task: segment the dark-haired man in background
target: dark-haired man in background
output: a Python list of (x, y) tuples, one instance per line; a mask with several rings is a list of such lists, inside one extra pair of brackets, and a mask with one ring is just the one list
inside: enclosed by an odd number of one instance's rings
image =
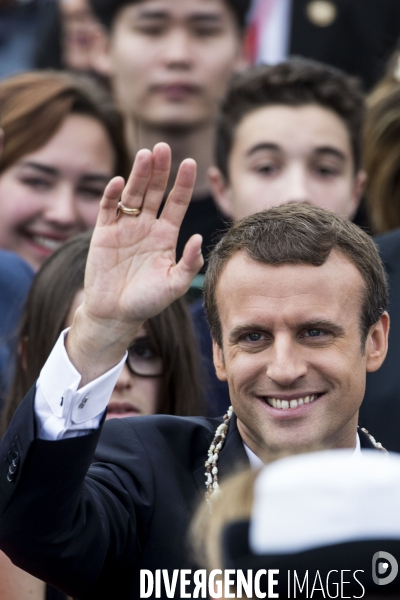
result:
[[(216, 165), (209, 170), (210, 182), (217, 205), (228, 218), (235, 221), (269, 207), (291, 202), (303, 202), (328, 209), (348, 219), (354, 216), (360, 201), (366, 177), (361, 167), (361, 132), (364, 110), (364, 97), (358, 81), (333, 67), (305, 59), (292, 59), (274, 66), (262, 66), (249, 69), (239, 74), (233, 79), (221, 107), (217, 122), (215, 159)], [(202, 305), (198, 302), (191, 308), (204, 363), (208, 376), (208, 402), (210, 414), (221, 414), (228, 407), (229, 399), (227, 385), (216, 378), (211, 349), (211, 339)]]
[(110, 78), (115, 99), (125, 118), (127, 142), (133, 156), (140, 147), (153, 148), (154, 144), (161, 141), (167, 142), (172, 149), (173, 161), (171, 175), (172, 182), (182, 159), (189, 156), (197, 161), (198, 173), (193, 199), (182, 226), (177, 252), (181, 256), (184, 245), (194, 232), (203, 235), (203, 252), (207, 253), (216, 232), (225, 228), (224, 220), (217, 210), (210, 194), (207, 173), (213, 157), (214, 123), (219, 103), (224, 94), (232, 72), (244, 66), (242, 47), (245, 18), (251, 0), (91, 0), (92, 8), (109, 32), (107, 45), (95, 54), (93, 65), (97, 71)]

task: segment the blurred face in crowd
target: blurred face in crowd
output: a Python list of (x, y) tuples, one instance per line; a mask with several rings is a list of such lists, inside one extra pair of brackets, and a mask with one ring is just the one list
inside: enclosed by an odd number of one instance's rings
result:
[(362, 276), (353, 263), (334, 250), (325, 263), (318, 267), (306, 264), (292, 264), (272, 265), (255, 262), (244, 252), (237, 252), (225, 265), (217, 285), (217, 301), (223, 336), (222, 349), (214, 341), (214, 361), (218, 377), (228, 382), (232, 405), (238, 419), (238, 428), (245, 443), (260, 456), (265, 452), (297, 451), (312, 446), (334, 448), (355, 447), (358, 411), (364, 395), (366, 371), (376, 371), (383, 362), (387, 348), (388, 318), (387, 313), (371, 328), (363, 348), (360, 331), (360, 314), (365, 286)]
[(224, 214), (236, 220), (268, 208), (291, 202), (303, 202), (328, 209), (346, 218), (352, 218), (357, 210), (365, 180), (364, 172), (355, 173), (350, 136), (344, 122), (332, 111), (317, 105), (309, 105), (297, 107), (277, 105), (263, 107), (247, 114), (238, 125), (235, 132), (233, 145), (228, 161), (228, 182), (216, 167), (210, 168), (210, 179), (214, 197)]
[[(145, 326), (143, 326), (135, 335), (131, 346), (128, 351), (128, 358), (122, 370), (108, 404), (106, 420), (113, 418), (120, 418), (156, 414), (161, 394), (163, 363), (162, 357), (157, 352), (152, 343)], [(84, 297), (84, 291), (80, 290), (75, 296), (65, 323), (65, 327), (71, 326), (76, 309), (82, 304)]]
[(106, 35), (100, 23), (96, 19), (90, 6), (89, 0), (62, 0), (59, 4), (61, 17), (62, 29), (62, 56), (63, 62), (68, 69), (79, 71), (89, 71), (91, 67), (91, 57), (94, 50), (94, 44), (99, 42), (98, 38)]
[(115, 160), (114, 151), (106, 131), (98, 121), (91, 117), (78, 114), (72, 114), (67, 117), (53, 137), (41, 149), (24, 156), (0, 175), (0, 247), (17, 253), (35, 269), (39, 268), (48, 256), (71, 236), (94, 226), (97, 218), (99, 203), (106, 185), (113, 175)]
[(133, 115), (141, 122), (151, 127), (194, 127), (212, 123), (220, 99), (224, 93), (232, 71), (241, 64), (241, 38), (233, 15), (224, 0), (143, 0), (121, 8), (112, 27), (109, 48), (95, 60), (94, 67), (111, 76), (118, 104), (125, 114)]

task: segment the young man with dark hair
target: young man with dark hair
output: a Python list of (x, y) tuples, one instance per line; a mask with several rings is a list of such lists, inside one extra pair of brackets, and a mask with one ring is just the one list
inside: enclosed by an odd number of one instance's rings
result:
[(249, 0), (91, 0), (92, 8), (109, 32), (107, 45), (96, 53), (93, 65), (95, 69), (110, 78), (114, 96), (125, 120), (127, 142), (133, 156), (142, 147), (151, 148), (160, 141), (167, 142), (173, 150), (172, 181), (182, 160), (189, 155), (197, 161), (198, 173), (193, 199), (185, 219), (178, 244), (178, 255), (181, 255), (185, 243), (194, 232), (203, 234), (203, 249), (206, 253), (216, 231), (224, 229), (224, 220), (217, 210), (210, 194), (207, 170), (212, 165), (215, 116), (221, 99), (225, 93), (232, 72), (244, 66), (242, 47), (246, 13), (250, 4)]
[(274, 66), (263, 66), (249, 69), (233, 78), (219, 113), (216, 133), (216, 167), (209, 172), (215, 198), (221, 209), (235, 220), (262, 209), (288, 202), (302, 201), (329, 209), (347, 218), (354, 216), (359, 203), (366, 176), (361, 169), (361, 134), (364, 112), (364, 97), (358, 81), (333, 67), (304, 59), (293, 59)]
[[(364, 97), (358, 81), (333, 67), (310, 60), (295, 58), (273, 66), (262, 66), (248, 69), (234, 77), (220, 109), (216, 129), (215, 166), (208, 171), (215, 200), (223, 214), (234, 221), (270, 207), (292, 202), (303, 202), (325, 208), (349, 219), (353, 217), (359, 204), (366, 177), (360, 165), (361, 151), (361, 133), (364, 111)], [(228, 387), (216, 378), (211, 349), (211, 339), (202, 305), (198, 301), (191, 309), (207, 376), (207, 392), (210, 414), (221, 414), (229, 404)]]
[[(389, 318), (385, 310), (387, 293), (385, 274), (374, 242), (357, 226), (329, 211), (304, 205), (281, 206), (249, 217), (233, 227), (213, 250), (206, 282), (208, 312), (215, 323), (214, 358), (218, 375), (229, 382), (232, 405), (223, 419), (171, 417), (167, 415), (109, 420), (99, 442), (99, 435), (109, 397), (126, 358), (126, 349), (143, 323), (184, 293), (202, 264), (200, 235), (189, 239), (179, 264), (175, 262), (175, 244), (195, 179), (195, 164), (190, 160), (183, 161), (167, 205), (157, 219), (169, 172), (170, 156), (166, 144), (158, 144), (153, 151), (139, 151), (127, 186), (117, 177), (106, 188), (87, 261), (84, 302), (78, 309), (64, 344), (64, 331), (41, 373), (37, 388), (33, 388), (20, 406), (0, 444), (0, 546), (15, 563), (41, 579), (50, 580), (75, 598), (140, 598), (142, 574), (160, 575), (171, 584), (174, 569), (196, 569), (186, 547), (188, 526), (197, 502), (205, 495), (210, 501), (222, 478), (241, 463), (257, 466), (277, 452), (296, 453), (313, 447), (349, 449), (348, 458), (366, 448), (381, 447), (356, 425), (364, 392), (366, 371), (379, 369), (387, 350)], [(190, 581), (168, 592), (167, 582), (155, 597), (183, 597), (195, 588)]]

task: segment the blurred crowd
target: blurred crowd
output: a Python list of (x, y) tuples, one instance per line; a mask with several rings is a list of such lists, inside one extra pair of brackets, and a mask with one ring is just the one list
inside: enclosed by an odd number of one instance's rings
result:
[[(172, 149), (172, 169), (166, 199), (183, 158), (196, 159), (197, 177), (194, 192), (178, 238), (177, 260), (192, 234), (201, 233), (205, 258), (231, 224), (260, 211), (286, 203), (304, 203), (325, 208), (352, 221), (374, 238), (388, 274), (391, 327), (389, 351), (382, 368), (368, 376), (359, 422), (391, 452), (400, 452), (400, 372), (396, 350), (400, 349), (400, 39), (400, 0), (125, 0), (0, 0), (0, 307), (0, 437), (4, 433), (25, 394), (34, 385), (60, 333), (72, 323), (75, 311), (83, 301), (84, 273), (91, 238), (105, 186), (113, 176), (128, 177), (136, 151), (166, 141)], [(157, 414), (188, 416), (220, 416), (230, 407), (228, 385), (216, 377), (212, 356), (212, 340), (203, 305), (201, 290), (205, 266), (187, 295), (144, 324), (133, 341), (110, 402), (106, 419)], [(0, 599), (28, 598), (28, 588), (40, 598), (59, 598), (57, 591), (21, 571), (13, 577), (13, 568), (4, 555), (0, 560), (0, 574), (8, 572), (7, 581), (0, 576)], [(237, 564), (230, 556), (217, 564)]]

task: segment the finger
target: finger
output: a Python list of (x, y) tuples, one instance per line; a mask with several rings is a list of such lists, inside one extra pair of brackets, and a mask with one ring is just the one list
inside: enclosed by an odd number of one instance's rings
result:
[(151, 175), (148, 184), (142, 208), (144, 213), (146, 212), (156, 217), (161, 204), (163, 200), (169, 177), (171, 165), (171, 150), (167, 143), (159, 143), (154, 146), (153, 153), (153, 163)]
[(183, 295), (189, 288), (194, 278), (204, 264), (204, 260), (201, 249), (203, 239), (201, 235), (195, 234), (190, 238), (185, 246), (182, 257), (178, 263), (173, 269), (172, 285), (178, 297), (179, 296)]
[(153, 156), (151, 150), (144, 149), (139, 151), (136, 155), (132, 170), (124, 190), (122, 191), (121, 201), (124, 206), (131, 208), (141, 208), (152, 171)]
[(185, 159), (181, 164), (179, 168), (174, 187), (170, 193), (160, 218), (168, 221), (176, 227), (179, 228), (191, 199), (196, 177), (196, 164), (194, 160), (190, 159)]
[(106, 225), (115, 222), (117, 206), (125, 184), (123, 177), (118, 176), (113, 178), (106, 187), (101, 202), (97, 222), (98, 225)]

